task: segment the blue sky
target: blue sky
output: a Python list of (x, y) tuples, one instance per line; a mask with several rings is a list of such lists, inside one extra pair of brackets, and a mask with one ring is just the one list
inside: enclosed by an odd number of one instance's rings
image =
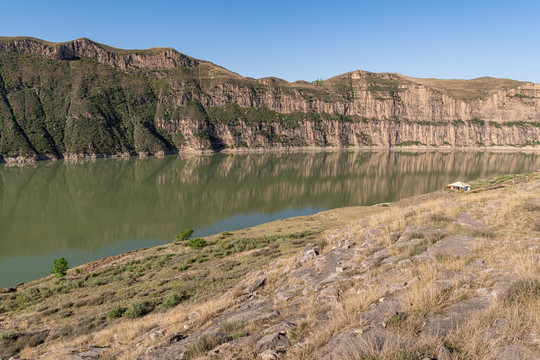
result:
[(413, 0), (387, 1), (260, 1), (100, 1), (2, 1), (0, 17), (0, 35), (7, 36), (27, 35), (51, 41), (64, 41), (85, 37), (119, 48), (146, 48), (156, 46), (170, 46), (188, 55), (213, 62), (245, 76), (255, 77), (276, 76), (290, 81), (324, 79), (357, 69), (379, 72), (397, 72), (410, 76), (444, 78), (473, 78), (483, 76), (502, 77), (540, 82), (540, 1), (461, 1), (417, 1)]

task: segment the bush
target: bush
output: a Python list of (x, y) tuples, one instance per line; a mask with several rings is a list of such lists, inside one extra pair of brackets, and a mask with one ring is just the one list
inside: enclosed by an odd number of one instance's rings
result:
[(195, 250), (204, 247), (205, 247), (208, 245), (206, 241), (206, 240), (197, 237), (197, 238), (190, 239), (189, 243), (186, 245)]
[(124, 309), (117, 306), (115, 307), (114, 307), (108, 312), (107, 317), (108, 318), (110, 319), (117, 318), (121, 317), (124, 313)]
[(206, 140), (210, 140), (211, 137), (210, 136), (206, 131), (200, 131), (196, 133), (196, 136), (200, 138), (201, 139)]
[(131, 304), (129, 308), (124, 311), (123, 316), (129, 319), (132, 319), (140, 317), (146, 314), (152, 310), (148, 304), (144, 302), (138, 301), (136, 301)]
[(59, 278), (66, 276), (67, 272), (69, 268), (67, 259), (63, 257), (60, 258), (55, 260), (54, 259), (54, 264), (52, 269), (50, 272), (53, 274), (57, 274), (55, 275)]
[(166, 297), (162, 303), (162, 307), (167, 308), (175, 307), (176, 306), (181, 302), (184, 300), (188, 299), (190, 297), (185, 292), (181, 291), (182, 292), (175, 292), (171, 293)]
[(6, 333), (0, 332), (0, 340), (12, 340), (16, 338), (16, 334), (12, 332), (4, 332)]
[(473, 119), (469, 120), (469, 123), (475, 125), (484, 125), (484, 120), (477, 118), (471, 118)]
[(181, 242), (190, 239), (194, 231), (192, 229), (188, 229), (181, 232), (176, 235), (174, 241), (177, 242)]

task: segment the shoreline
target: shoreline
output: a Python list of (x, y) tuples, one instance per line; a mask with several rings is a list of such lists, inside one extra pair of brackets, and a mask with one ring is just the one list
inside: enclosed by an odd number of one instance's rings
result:
[[(160, 246), (141, 249), (87, 263), (67, 270), (60, 279), (52, 275), (0, 291), (2, 338), (1, 358), (60, 358), (90, 354), (100, 358), (152, 358), (179, 358), (199, 348), (200, 340), (221, 336), (219, 343), (209, 342), (196, 356), (212, 353), (237, 356), (247, 348), (250, 358), (259, 357), (262, 342), (280, 338), (289, 354), (294, 355), (296, 341), (306, 341), (313, 358), (353, 357), (346, 352), (353, 340), (355, 348), (372, 339), (374, 331), (383, 342), (398, 336), (411, 329), (420, 329), (419, 335), (406, 335), (416, 347), (410, 351), (425, 353), (425, 334), (438, 337), (431, 340), (429, 358), (437, 358), (444, 340), (454, 350), (473, 335), (483, 334), (496, 319), (503, 319), (523, 333), (531, 333), (538, 328), (536, 287), (538, 280), (536, 225), (530, 223), (531, 214), (540, 204), (536, 200), (540, 187), (540, 175), (536, 175), (527, 183), (513, 187), (512, 178), (489, 178), (491, 184), (502, 184), (477, 194), (461, 193), (441, 190), (405, 198), (396, 202), (366, 206), (337, 208), (312, 215), (283, 219), (232, 232), (225, 232), (194, 241), (185, 239)], [(447, 338), (447, 333), (439, 334), (440, 321), (460, 326), (453, 329), (459, 337)], [(405, 320), (393, 321), (397, 310), (413, 322), (414, 327)], [(299, 321), (304, 321), (303, 340), (298, 340)], [(538, 354), (538, 350), (520, 345), (528, 354)], [(321, 327), (312, 320), (315, 314), (324, 322)], [(501, 349), (508, 347), (505, 337), (501, 337)], [(393, 352), (389, 358), (398, 358), (403, 352)], [(329, 335), (324, 330), (328, 328), (336, 330)], [(516, 240), (515, 228), (522, 230)], [(372, 319), (366, 332), (366, 319)], [(534, 338), (526, 343), (534, 347)], [(514, 174), (516, 180), (525, 174)], [(384, 347), (379, 353), (388, 355)]]
[(13, 165), (20, 165), (31, 164), (41, 161), (61, 161), (72, 162), (101, 159), (117, 159), (144, 158), (150, 156), (161, 158), (167, 155), (209, 155), (218, 153), (231, 154), (258, 153), (295, 152), (337, 152), (360, 151), (380, 151), (397, 152), (401, 151), (416, 152), (422, 152), (427, 151), (434, 152), (452, 152), (456, 151), (487, 152), (510, 152), (540, 153), (540, 147), (534, 147), (528, 146), (524, 147), (502, 146), (478, 147), (425, 146), (396, 146), (392, 147), (380, 146), (348, 147), (323, 147), (311, 146), (309, 147), (264, 148), (251, 149), (247, 148), (233, 149), (227, 148), (215, 150), (216, 149), (187, 149), (180, 151), (177, 150), (152, 152), (128, 152), (106, 153), (82, 154), (44, 154), (33, 156), (4, 157), (0, 155), (0, 164)]
[[(366, 211), (372, 213), (382, 210), (390, 206), (394, 207), (395, 205), (419, 202), (421, 203), (429, 199), (462, 194), (475, 194), (481, 192), (498, 189), (505, 186), (504, 182), (501, 186), (484, 186), (474, 189), (469, 192), (457, 191), (441, 189), (404, 197), (393, 201), (382, 202), (369, 205), (352, 205), (326, 209), (314, 213), (309, 215), (295, 215), (277, 219), (234, 230), (225, 230), (201, 237), (208, 240), (215, 240), (220, 238), (223, 233), (236, 234), (245, 236), (248, 234), (266, 235), (270, 233), (274, 234), (274, 228), (276, 227), (294, 224), (310, 228), (312, 220), (305, 220), (333, 217), (337, 216), (339, 218), (344, 217), (337, 222), (339, 223), (349, 218), (343, 215), (352, 212), (362, 212)], [(123, 258), (129, 256), (136, 256), (147, 252), (177, 244), (174, 240), (162, 244), (148, 245), (138, 248), (132, 248), (126, 251), (88, 261), (70, 268), (70, 270), (88, 268), (95, 268)], [(4, 287), (0, 286), (0, 293), (12, 290), (24, 286), (49, 279), (54, 275), (45, 275), (28, 281), (20, 282), (12, 286)], [(540, 171), (531, 172), (532, 176), (529, 181), (539, 179), (540, 173)], [(516, 185), (522, 184), (526, 173), (520, 173), (512, 175), (522, 175), (521, 180), (515, 181)], [(471, 183), (477, 182), (484, 179), (473, 179)], [(506, 186), (510, 186), (507, 179)]]

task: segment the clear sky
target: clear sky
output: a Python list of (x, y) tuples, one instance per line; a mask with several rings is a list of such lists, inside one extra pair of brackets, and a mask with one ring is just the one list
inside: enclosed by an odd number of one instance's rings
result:
[(332, 1), (281, 1), (218, 1), (214, 0), (166, 1), (118, 1), (2, 0), (0, 6), (0, 36), (30, 36), (57, 42), (83, 37), (120, 48), (145, 48), (157, 46), (170, 46), (185, 54), (213, 62), (245, 76), (255, 77), (276, 76), (289, 81), (323, 79), (358, 69), (376, 72), (397, 72), (408, 76), (444, 78), (472, 78), (484, 76), (502, 77), (540, 82), (540, 1), (499, 0), (479, 1), (472, 0)]

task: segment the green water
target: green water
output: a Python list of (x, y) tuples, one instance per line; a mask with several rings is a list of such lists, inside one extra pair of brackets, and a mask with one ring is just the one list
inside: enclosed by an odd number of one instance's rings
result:
[(78, 163), (56, 162), (41, 162), (20, 167), (0, 165), (0, 287), (6, 287), (47, 275), (55, 258), (66, 256), (71, 266), (138, 248), (170, 242), (178, 231), (192, 227), (197, 237), (243, 228), (286, 217), (311, 214), (327, 209), (355, 205), (366, 205), (395, 200), (440, 189), (447, 183), (459, 180), (466, 181), (506, 173), (531, 171), (540, 168), (539, 154), (467, 152), (442, 153), (438, 152), (405, 153), (391, 152), (312, 152), (314, 153), (224, 154), (119, 160), (109, 159)]

